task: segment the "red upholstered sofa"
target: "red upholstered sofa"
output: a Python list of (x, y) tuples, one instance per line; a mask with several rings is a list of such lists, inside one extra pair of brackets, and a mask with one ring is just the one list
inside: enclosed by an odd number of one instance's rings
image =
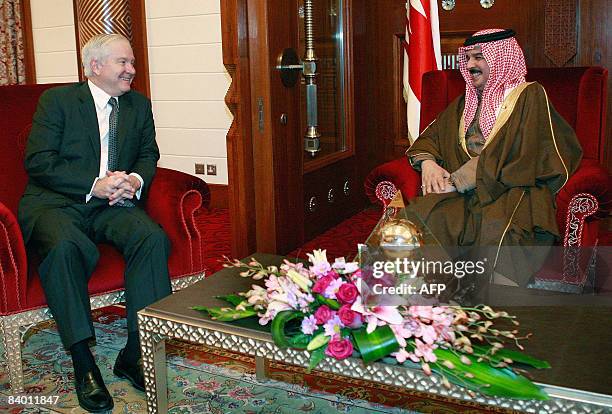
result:
[[(1, 288), (0, 307), (0, 324), (13, 393), (24, 391), (21, 361), (21, 348), (22, 334), (33, 324), (51, 317), (37, 271), (36, 263), (28, 260), (20, 229), (16, 218), (18, 203), (27, 182), (27, 177), (24, 167), (24, 151), (33, 116), (40, 94), (52, 85), (41, 85), (0, 86), (0, 284)], [(168, 262), (174, 291), (204, 278), (205, 269), (203, 261), (204, 234), (198, 217), (205, 213), (210, 200), (209, 188), (205, 182), (188, 174), (158, 167), (145, 207), (152, 218), (163, 226), (172, 244), (172, 252)], [(100, 260), (88, 285), (93, 309), (123, 301), (123, 281), (124, 261), (119, 252), (109, 245), (100, 245)]]
[[(537, 81), (544, 86), (551, 101), (556, 109), (575, 130), (583, 149), (583, 158), (579, 168), (557, 195), (557, 220), (560, 232), (564, 236), (563, 243), (566, 248), (597, 245), (600, 220), (606, 217), (612, 207), (612, 180), (607, 171), (600, 165), (604, 158), (606, 134), (607, 70), (600, 67), (582, 67), (578, 68), (550, 68), (528, 69), (527, 81)], [(464, 92), (465, 83), (458, 69), (427, 72), (423, 78), (422, 101), (420, 124), (422, 130), (434, 120), (448, 105), (451, 101)], [(406, 156), (378, 166), (365, 179), (365, 191), (372, 202), (380, 201), (376, 195), (389, 194), (390, 184), (401, 191), (405, 201), (416, 196), (420, 189), (420, 175), (409, 165)], [(564, 273), (553, 277), (543, 276), (541, 281), (561, 282), (577, 285), (584, 284), (584, 275)], [(381, 191), (385, 186), (386, 181), (387, 191)]]

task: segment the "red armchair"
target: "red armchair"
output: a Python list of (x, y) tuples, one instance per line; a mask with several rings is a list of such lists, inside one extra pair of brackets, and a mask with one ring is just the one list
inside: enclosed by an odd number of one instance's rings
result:
[[(605, 218), (612, 207), (612, 180), (607, 171), (599, 164), (603, 161), (606, 128), (605, 121), (607, 97), (607, 70), (600, 67), (583, 67), (579, 68), (544, 68), (528, 70), (527, 81), (537, 81), (543, 85), (556, 109), (575, 130), (583, 149), (583, 159), (578, 169), (557, 195), (557, 220), (560, 232), (564, 236), (563, 245), (567, 248), (578, 248), (582, 246), (593, 246), (597, 244), (600, 219)], [(458, 69), (427, 72), (423, 78), (421, 117), (420, 123), (422, 131), (454, 99), (465, 91), (465, 83)], [(372, 202), (382, 201), (377, 198), (377, 189), (381, 195), (382, 182), (389, 182), (402, 192), (405, 201), (416, 196), (420, 189), (420, 176), (409, 164), (405, 156), (379, 166), (370, 172), (365, 181), (365, 191)], [(584, 275), (566, 271), (560, 276), (541, 275), (540, 287), (545, 287), (546, 282), (571, 284), (579, 286), (585, 282)]]
[[(16, 218), (18, 203), (27, 182), (27, 175), (24, 168), (24, 151), (33, 116), (40, 94), (52, 85), (36, 85), (0, 86), (0, 285), (2, 289), (0, 301), (0, 325), (13, 393), (23, 392), (23, 377), (21, 359), (21, 346), (22, 336), (29, 326), (51, 317), (37, 271), (37, 263), (28, 260), (19, 225)], [(145, 208), (152, 218), (163, 226), (172, 244), (172, 252), (168, 263), (174, 291), (185, 287), (203, 278), (205, 273), (203, 253), (204, 244), (200, 218), (206, 212), (211, 197), (207, 184), (202, 180), (187, 174), (159, 167), (150, 189)], [(120, 253), (111, 246), (103, 244), (99, 246), (101, 253), (99, 262), (89, 284), (92, 308), (99, 308), (124, 301), (123, 282), (124, 262)]]

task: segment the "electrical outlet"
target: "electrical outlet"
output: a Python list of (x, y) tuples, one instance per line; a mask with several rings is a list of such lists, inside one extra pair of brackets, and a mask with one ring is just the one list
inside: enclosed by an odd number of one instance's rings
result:
[(197, 163), (195, 165), (195, 174), (205, 174), (205, 164)]
[(217, 168), (216, 164), (207, 164), (206, 167), (206, 174), (209, 175), (217, 175)]

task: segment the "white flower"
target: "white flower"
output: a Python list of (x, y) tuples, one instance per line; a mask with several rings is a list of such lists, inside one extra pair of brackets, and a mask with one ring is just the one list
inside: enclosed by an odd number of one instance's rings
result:
[(346, 264), (344, 271), (345, 274), (353, 273), (359, 269), (359, 264), (356, 262), (350, 262)]
[(252, 305), (263, 304), (267, 304), (267, 291), (261, 287), (256, 285), (253, 285), (251, 290), (244, 295), (247, 299), (248, 303)]
[(342, 272), (339, 273), (345, 274), (349, 274), (355, 272), (358, 268), (359, 270), (359, 264), (356, 262), (352, 262), (346, 263), (345, 259), (346, 258), (342, 257), (340, 258), (336, 258), (334, 263), (332, 266), (332, 268)]
[(271, 301), (268, 305), (266, 311), (263, 315), (258, 315), (260, 316), (259, 325), (267, 325), (276, 315), (278, 313), (282, 311), (292, 309), (291, 306), (284, 302), (276, 301)]
[(312, 264), (310, 270), (317, 275), (323, 275), (332, 269), (327, 259), (326, 254), (326, 250), (315, 250), (311, 253), (307, 254), (309, 260)]
[(302, 275), (295, 270), (294, 269), (290, 269), (287, 273), (287, 277), (297, 285), (301, 290), (305, 292), (309, 292), (309, 289), (313, 282), (306, 277)]

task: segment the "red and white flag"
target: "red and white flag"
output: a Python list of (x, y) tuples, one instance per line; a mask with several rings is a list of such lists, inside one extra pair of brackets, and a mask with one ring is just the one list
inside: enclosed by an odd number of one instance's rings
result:
[(407, 104), (408, 137), (411, 143), (419, 136), (419, 127), (422, 84), (421, 79), (423, 74), (429, 71), (441, 68), (441, 52), (437, 0), (409, 0), (406, 4), (407, 11), (405, 40), (404, 47), (404, 59), (403, 78), (404, 98)]

